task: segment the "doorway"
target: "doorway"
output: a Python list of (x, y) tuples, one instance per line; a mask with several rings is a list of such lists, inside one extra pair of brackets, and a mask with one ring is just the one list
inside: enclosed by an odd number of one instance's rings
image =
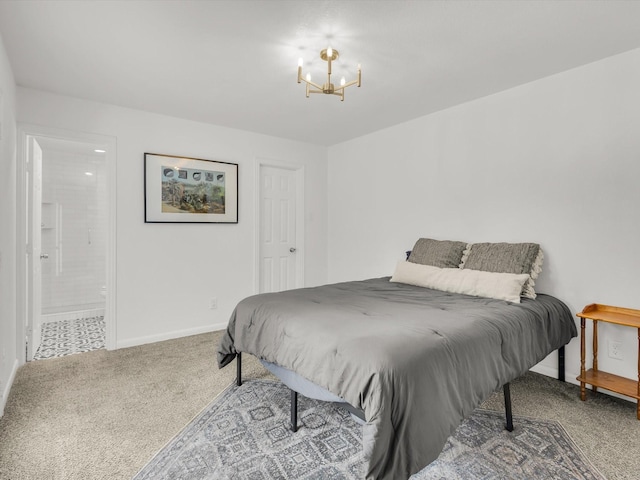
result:
[(19, 227), (18, 277), (18, 351), (25, 352), (24, 361), (54, 357), (102, 348), (115, 349), (115, 207), (115, 138), (57, 131), (20, 125), (20, 149), (18, 195), (25, 200), (19, 203), (18, 217), (24, 228)]
[(260, 293), (275, 292), (304, 286), (304, 167), (300, 165), (290, 165), (262, 160), (257, 162), (257, 221), (257, 280), (256, 291)]

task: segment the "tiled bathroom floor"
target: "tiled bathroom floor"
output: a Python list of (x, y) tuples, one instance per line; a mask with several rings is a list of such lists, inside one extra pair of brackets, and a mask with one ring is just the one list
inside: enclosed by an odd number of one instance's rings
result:
[(34, 360), (39, 360), (63, 356), (105, 348), (105, 328), (104, 315), (95, 317), (44, 323), (42, 326), (42, 335), (41, 344), (34, 356)]

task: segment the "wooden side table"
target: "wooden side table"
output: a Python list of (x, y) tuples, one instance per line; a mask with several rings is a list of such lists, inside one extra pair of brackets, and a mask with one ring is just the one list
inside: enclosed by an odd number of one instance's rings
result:
[[(592, 389), (595, 393), (598, 387), (627, 396), (638, 399), (637, 412), (637, 417), (640, 421), (640, 310), (596, 304), (587, 305), (577, 316), (581, 318), (581, 362), (580, 375), (577, 379), (580, 383), (580, 397), (582, 401), (586, 400), (586, 393), (585, 384), (592, 384)], [(638, 380), (633, 380), (598, 370), (598, 344), (597, 327), (599, 321), (637, 328), (639, 349), (638, 360)], [(585, 320), (590, 318), (593, 322), (593, 368), (585, 372)]]

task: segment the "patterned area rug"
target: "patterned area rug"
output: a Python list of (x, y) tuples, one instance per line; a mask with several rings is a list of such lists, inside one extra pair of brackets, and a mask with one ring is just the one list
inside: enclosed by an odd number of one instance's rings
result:
[(43, 323), (42, 326), (42, 334), (40, 346), (34, 355), (34, 360), (40, 360), (50, 358), (58, 357), (105, 348), (105, 325), (104, 316), (94, 317)]
[[(361, 426), (352, 419), (349, 413), (333, 404), (311, 400), (299, 395), (299, 430), (295, 434), (289, 430), (290, 391), (278, 382), (263, 380), (250, 380), (240, 387), (230, 386), (167, 445), (135, 476), (134, 480), (157, 479), (246, 479), (256, 480), (279, 479), (359, 479), (363, 478), (362, 435)], [(497, 412), (478, 410), (463, 423), (449, 440), (437, 460), (413, 476), (412, 480), (440, 479), (597, 480), (604, 479), (582, 454), (559, 423), (522, 417), (514, 417), (515, 431), (505, 432), (503, 415)]]

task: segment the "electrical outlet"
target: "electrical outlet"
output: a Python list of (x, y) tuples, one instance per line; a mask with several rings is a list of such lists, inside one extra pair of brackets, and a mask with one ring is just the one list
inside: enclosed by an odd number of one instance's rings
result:
[(217, 309), (217, 297), (213, 297), (210, 301), (210, 305), (209, 308), (212, 309)]
[(623, 360), (622, 342), (618, 340), (609, 339), (608, 348), (608, 357), (616, 359)]

